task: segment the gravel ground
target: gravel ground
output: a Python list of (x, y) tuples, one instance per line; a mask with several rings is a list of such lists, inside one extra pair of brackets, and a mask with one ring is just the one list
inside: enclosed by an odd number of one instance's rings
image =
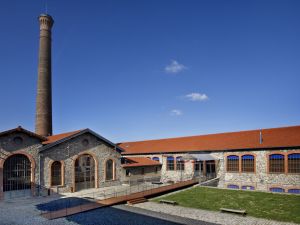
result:
[(165, 213), (171, 215), (178, 215), (182, 217), (214, 223), (226, 225), (295, 225), (294, 223), (280, 222), (276, 221), (257, 218), (246, 216), (247, 217), (237, 215), (227, 214), (218, 212), (196, 209), (183, 207), (156, 203), (152, 202), (146, 202), (144, 203), (137, 204), (133, 206), (136, 207), (149, 210), (156, 212)]

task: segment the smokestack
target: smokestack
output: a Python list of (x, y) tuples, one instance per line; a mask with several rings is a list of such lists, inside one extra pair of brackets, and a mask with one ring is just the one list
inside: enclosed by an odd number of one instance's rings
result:
[(51, 29), (53, 25), (54, 21), (50, 15), (44, 14), (39, 15), (40, 32), (39, 53), (38, 76), (37, 96), (36, 101), (36, 117), (35, 132), (40, 135), (45, 136), (52, 135), (52, 96), (51, 73)]

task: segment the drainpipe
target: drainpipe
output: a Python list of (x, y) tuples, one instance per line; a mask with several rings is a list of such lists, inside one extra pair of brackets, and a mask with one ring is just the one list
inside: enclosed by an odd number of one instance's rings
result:
[(38, 156), (39, 166), (39, 174), (38, 189), (38, 193), (40, 197), (41, 187), (41, 154), (40, 152)]

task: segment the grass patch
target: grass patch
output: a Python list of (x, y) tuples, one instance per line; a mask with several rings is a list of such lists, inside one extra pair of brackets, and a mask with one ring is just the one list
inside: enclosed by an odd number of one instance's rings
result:
[(202, 187), (196, 187), (187, 190), (162, 197), (155, 198), (153, 201), (157, 202), (162, 199), (173, 201), (176, 201), (181, 206), (215, 211), (219, 211), (220, 208), (245, 209), (249, 216), (288, 222), (300, 223), (300, 195), (290, 195), (271, 193), (235, 190), (221, 189)]

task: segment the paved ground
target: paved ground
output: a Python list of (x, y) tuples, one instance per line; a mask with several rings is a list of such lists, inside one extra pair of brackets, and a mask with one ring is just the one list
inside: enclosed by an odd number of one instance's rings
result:
[(184, 207), (162, 204), (151, 202), (145, 202), (147, 203), (141, 203), (133, 206), (136, 207), (153, 211), (158, 212), (165, 213), (169, 215), (178, 215), (182, 217), (214, 223), (226, 225), (295, 225), (294, 223), (280, 222), (246, 216), (247, 217), (242, 216), (229, 214), (217, 212), (204, 210), (188, 208)]
[(217, 225), (214, 223), (210, 223), (177, 216), (172, 216), (167, 214), (155, 212), (143, 209), (133, 207), (124, 205), (102, 208), (94, 210), (80, 214), (75, 215), (65, 218), (69, 221), (84, 225), (155, 225), (177, 225), (181, 224), (192, 225)]
[(87, 212), (63, 218), (52, 220), (48, 220), (40, 216), (40, 212), (39, 208), (44, 205), (49, 205), (46, 203), (62, 200), (55, 197), (40, 197), (38, 198), (26, 198), (15, 200), (0, 202), (0, 225), (77, 225), (127, 225), (150, 225), (154, 224), (159, 225), (177, 225), (181, 224), (202, 225), (216, 225), (213, 223), (209, 223), (177, 216), (172, 216), (162, 213), (155, 212), (147, 210), (124, 205), (121, 205), (110, 207), (101, 208)]
[(0, 225), (41, 225), (39, 224), (48, 225), (56, 224), (59, 225), (73, 225), (77, 224), (68, 221), (64, 219), (59, 219), (54, 222), (46, 219), (40, 216), (40, 212), (37, 208), (36, 205), (44, 203), (50, 201), (55, 200), (55, 198), (48, 198), (41, 197), (37, 198), (22, 198), (22, 199), (0, 202)]

